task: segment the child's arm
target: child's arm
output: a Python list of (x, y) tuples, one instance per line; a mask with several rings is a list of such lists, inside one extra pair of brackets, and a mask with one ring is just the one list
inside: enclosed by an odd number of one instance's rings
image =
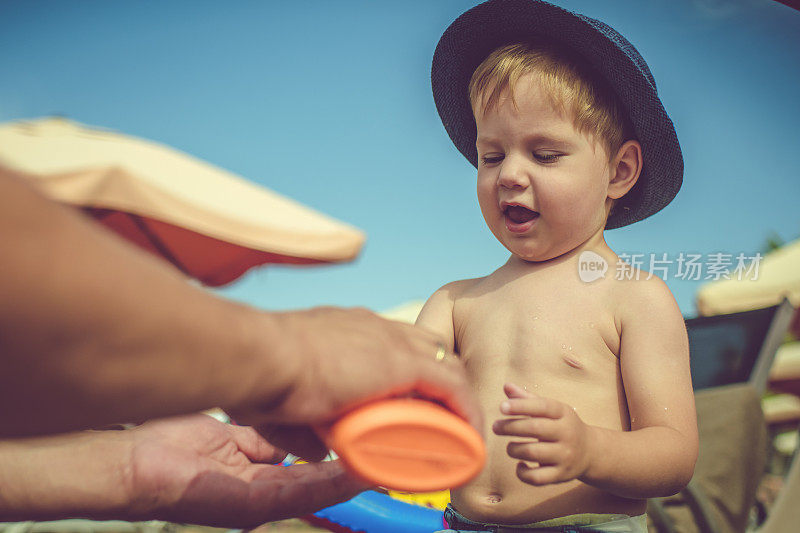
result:
[(674, 494), (682, 489), (692, 477), (698, 452), (698, 437), (695, 404), (690, 372), (688, 339), (683, 318), (672, 294), (660, 278), (631, 282), (630, 297), (620, 305), (621, 348), (620, 363), (631, 423), (631, 432), (620, 432), (598, 429), (596, 433), (594, 461), (583, 479), (587, 482), (623, 495), (646, 497)]
[(455, 349), (455, 332), (453, 320), (453, 309), (456, 298), (470, 280), (463, 280), (450, 283), (437, 290), (427, 301), (417, 318), (416, 325), (436, 334), (444, 344), (448, 354), (452, 354)]
[[(518, 387), (507, 385), (505, 390), (510, 399), (500, 407), (505, 415), (525, 417), (496, 421), (494, 428), (496, 434), (535, 438), (539, 441), (513, 442), (508, 447), (509, 456), (521, 459), (517, 473), (524, 482), (539, 485), (577, 479), (624, 497), (645, 498), (674, 494), (683, 488), (691, 478), (697, 456), (698, 444), (695, 407), (689, 367), (688, 341), (683, 320), (672, 295), (660, 279), (635, 282), (620, 309), (621, 350), (620, 361), (631, 421), (631, 432), (606, 429), (585, 424), (569, 406), (555, 400), (530, 395)], [(531, 467), (521, 461), (536, 462), (539, 466)]]

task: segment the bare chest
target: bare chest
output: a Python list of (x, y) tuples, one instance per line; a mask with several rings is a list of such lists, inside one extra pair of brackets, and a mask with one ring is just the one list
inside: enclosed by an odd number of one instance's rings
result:
[(602, 287), (555, 284), (548, 280), (522, 279), (509, 282), (480, 285), (457, 301), (454, 307), (454, 321), (456, 348), (474, 382), (478, 384), (495, 376), (506, 378), (518, 376), (538, 382), (537, 377), (546, 377), (549, 383), (560, 380), (593, 382), (611, 378), (618, 373), (619, 336), (608, 296)]

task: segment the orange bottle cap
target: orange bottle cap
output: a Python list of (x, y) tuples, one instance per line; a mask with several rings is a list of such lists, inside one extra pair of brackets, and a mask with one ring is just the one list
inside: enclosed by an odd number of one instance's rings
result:
[(483, 441), (477, 431), (464, 420), (443, 407), (428, 401), (404, 398), (379, 401), (359, 408), (342, 417), (327, 432), (326, 441), (353, 473), (369, 483), (400, 491), (415, 492), (428, 492), (457, 487), (466, 483), (480, 472), (485, 462), (486, 453)]

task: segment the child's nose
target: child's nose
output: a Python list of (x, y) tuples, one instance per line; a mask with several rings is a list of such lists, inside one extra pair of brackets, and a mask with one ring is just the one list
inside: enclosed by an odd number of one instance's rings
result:
[(514, 189), (527, 188), (529, 181), (525, 173), (523, 162), (519, 161), (518, 158), (506, 156), (502, 163), (498, 177), (498, 186), (503, 188)]

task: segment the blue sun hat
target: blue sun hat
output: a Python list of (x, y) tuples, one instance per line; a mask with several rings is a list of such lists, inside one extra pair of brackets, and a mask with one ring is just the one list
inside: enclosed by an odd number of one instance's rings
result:
[(494, 50), (507, 44), (530, 42), (551, 42), (580, 57), (593, 74), (600, 76), (613, 91), (627, 116), (642, 147), (643, 167), (637, 183), (624, 197), (618, 200), (607, 221), (606, 230), (631, 224), (658, 212), (673, 199), (681, 187), (683, 174), (683, 158), (674, 127), (658, 96), (655, 81), (646, 63), (634, 46), (615, 30), (602, 22), (539, 0), (490, 0), (469, 10), (457, 18), (444, 32), (434, 52), (431, 75), (433, 94), (437, 109), (447, 132), (457, 148), (477, 168), (476, 127), (468, 94), (468, 85), (474, 70)]

